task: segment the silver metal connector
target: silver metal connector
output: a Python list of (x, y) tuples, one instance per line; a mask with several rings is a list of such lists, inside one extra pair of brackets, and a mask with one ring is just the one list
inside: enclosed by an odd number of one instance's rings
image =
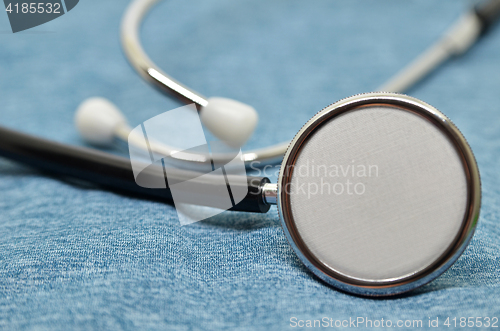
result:
[(275, 205), (277, 204), (278, 184), (266, 183), (262, 188), (262, 194), (264, 202), (270, 205)]

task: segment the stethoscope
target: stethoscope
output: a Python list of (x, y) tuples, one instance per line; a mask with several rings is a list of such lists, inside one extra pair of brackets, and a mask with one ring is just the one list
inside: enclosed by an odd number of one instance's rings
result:
[[(385, 296), (406, 292), (429, 282), (439, 276), (457, 260), (470, 241), (478, 221), (481, 196), (479, 171), (472, 152), (464, 137), (452, 122), (435, 108), (417, 99), (397, 93), (406, 90), (444, 61), (467, 50), (500, 17), (500, 0), (489, 0), (477, 6), (458, 21), (439, 41), (381, 88), (384, 92), (361, 94), (341, 100), (323, 109), (307, 122), (290, 142), (242, 153), (238, 157), (247, 164), (258, 162), (262, 166), (282, 159), (277, 185), (271, 184), (268, 178), (250, 176), (235, 182), (232, 188), (241, 187), (247, 194), (229, 210), (264, 213), (276, 204), (285, 235), (300, 260), (319, 278), (338, 289), (358, 295)], [(82, 179), (112, 190), (162, 201), (172, 201), (172, 194), (168, 185), (163, 189), (153, 189), (139, 185), (130, 160), (93, 149), (65, 145), (0, 127), (0, 155), (55, 174)], [(144, 17), (157, 0), (135, 0), (126, 11), (122, 25), (122, 44), (129, 61), (144, 79), (162, 91), (186, 104), (194, 104), (205, 127), (228, 145), (238, 148), (250, 137), (257, 123), (258, 116), (252, 107), (237, 101), (223, 98), (206, 98), (170, 77), (154, 64), (144, 52), (139, 39), (139, 28)], [(175, 166), (176, 170), (168, 174), (176, 179), (194, 178), (193, 174), (199, 167), (226, 161), (228, 155), (180, 152), (178, 148), (157, 142), (146, 145), (128, 124), (118, 109), (106, 99), (94, 98), (81, 103), (75, 118), (77, 127), (84, 138), (92, 144), (103, 145), (121, 140), (149, 154), (156, 153)], [(199, 192), (208, 192), (210, 198), (205, 205), (218, 208), (219, 195), (215, 194), (225, 190), (208, 176), (197, 183)], [(165, 180), (165, 173), (153, 164), (144, 168), (140, 175), (147, 180)]]

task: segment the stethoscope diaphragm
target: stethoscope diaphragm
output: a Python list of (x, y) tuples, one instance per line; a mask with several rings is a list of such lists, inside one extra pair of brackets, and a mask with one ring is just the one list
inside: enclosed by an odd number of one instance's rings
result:
[(283, 229), (291, 245), (301, 260), (313, 273), (324, 281), (344, 291), (364, 295), (392, 295), (411, 290), (432, 280), (444, 272), (461, 254), (472, 237), (479, 214), (480, 200), (480, 181), (478, 169), (471, 150), (461, 133), (447, 117), (431, 106), (408, 96), (390, 93), (369, 93), (342, 100), (322, 110), (303, 127), (292, 141), (285, 155), (280, 171), (277, 193), (277, 203)]

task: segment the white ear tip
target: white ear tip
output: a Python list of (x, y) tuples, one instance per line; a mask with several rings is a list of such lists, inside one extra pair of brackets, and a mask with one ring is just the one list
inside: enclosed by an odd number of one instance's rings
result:
[(86, 100), (80, 104), (75, 113), (75, 124), (82, 137), (88, 142), (97, 145), (110, 145), (114, 139), (116, 127), (126, 123), (126, 119), (116, 106), (105, 98), (95, 97)]
[(217, 97), (208, 98), (208, 105), (202, 108), (200, 115), (201, 120), (204, 126), (208, 129), (217, 137), (225, 142), (229, 145), (235, 147), (241, 147), (251, 136), (258, 122), (258, 115), (255, 109), (248, 105), (235, 100)]

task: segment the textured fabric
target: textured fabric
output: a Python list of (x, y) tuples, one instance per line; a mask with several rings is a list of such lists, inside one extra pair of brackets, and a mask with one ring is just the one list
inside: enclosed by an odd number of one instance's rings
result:
[[(169, 205), (128, 198), (78, 183), (50, 177), (6, 161), (0, 160), (0, 329), (74, 330), (83, 329), (168, 329), (179, 330), (202, 329), (289, 329), (292, 317), (302, 320), (327, 317), (338, 321), (362, 316), (376, 320), (424, 320), (439, 318), (440, 326), (447, 317), (500, 317), (500, 176), (500, 59), (500, 30), (498, 26), (467, 54), (447, 64), (409, 92), (447, 114), (464, 133), (476, 155), (482, 177), (483, 203), (477, 232), (465, 253), (442, 277), (407, 296), (385, 300), (373, 300), (346, 295), (325, 285), (303, 267), (284, 238), (274, 207), (267, 215), (228, 213), (188, 226), (180, 227), (175, 210)], [(263, 1), (164, 1), (148, 19), (143, 30), (144, 44), (152, 59), (174, 77), (206, 95), (230, 97), (255, 106), (261, 118), (255, 135), (250, 140), (247, 149), (291, 139), (304, 123), (319, 110), (338, 99), (376, 88), (437, 38), (469, 6), (469, 1), (306, 1), (289, 0)], [(127, 1), (109, 0), (82, 0), (69, 14), (26, 32), (11, 34), (6, 14), (0, 14), (0, 124), (66, 143), (84, 145), (72, 125), (73, 112), (82, 100), (95, 95), (107, 97), (122, 109), (133, 127), (160, 113), (179, 106), (142, 82), (124, 59), (118, 40), (120, 19)], [(273, 181), (278, 167), (267, 170)], [(177, 130), (174, 122), (168, 130)]]

